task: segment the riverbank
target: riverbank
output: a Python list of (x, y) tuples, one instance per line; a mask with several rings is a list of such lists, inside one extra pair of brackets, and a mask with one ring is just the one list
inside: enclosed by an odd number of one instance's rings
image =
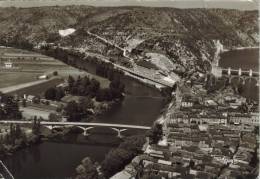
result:
[(29, 134), (25, 136), (27, 137), (15, 140), (15, 142), (11, 144), (3, 143), (2, 144), (0, 148), (1, 148), (0, 159), (4, 159), (4, 158), (12, 156), (15, 153), (23, 149), (25, 149), (29, 147), (34, 145), (42, 143), (41, 142), (41, 137), (37, 135), (33, 134)]
[(225, 48), (221, 51), (224, 52), (236, 50), (240, 50), (251, 49), (259, 49), (259, 46), (250, 46), (246, 47), (238, 47), (227, 49)]

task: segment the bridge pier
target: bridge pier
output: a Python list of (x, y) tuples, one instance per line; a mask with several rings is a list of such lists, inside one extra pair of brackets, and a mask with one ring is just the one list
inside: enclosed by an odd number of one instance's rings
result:
[(253, 76), (253, 72), (251, 68), (249, 71), (249, 77), (251, 78)]
[(239, 77), (240, 76), (242, 75), (242, 71), (241, 68), (239, 68), (238, 73)]
[(231, 76), (231, 68), (229, 66), (228, 71), (228, 76)]
[(46, 127), (52, 131), (53, 131), (54, 128), (58, 128), (62, 126), (49, 125), (44, 126)]
[(242, 80), (242, 85), (245, 85), (245, 78), (241, 78)]
[(229, 77), (229, 84), (231, 84), (232, 80), (232, 78), (229, 74), (228, 79)]
[(81, 128), (84, 130), (83, 135), (84, 136), (86, 137), (90, 135), (90, 133), (88, 133), (89, 130), (95, 127), (88, 127), (86, 128)]
[(117, 137), (119, 138), (123, 138), (123, 135), (122, 137), (121, 132), (128, 130), (126, 129), (122, 129), (114, 128), (110, 128), (113, 130), (117, 132)]

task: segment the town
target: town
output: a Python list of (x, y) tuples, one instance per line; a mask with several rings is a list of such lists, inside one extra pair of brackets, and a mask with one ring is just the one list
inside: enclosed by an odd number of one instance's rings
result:
[(205, 89), (208, 82), (199, 82), (204, 80), (197, 78), (192, 78), (195, 80), (183, 80), (179, 82), (178, 87), (174, 95), (176, 100), (163, 117), (156, 122), (152, 130), (155, 133), (148, 136), (146, 144), (143, 149), (144, 153), (134, 158), (130, 164), (126, 166), (124, 170), (112, 177), (113, 179), (137, 177), (148, 177), (162, 176), (166, 178), (183, 178), (187, 177), (194, 178), (237, 178), (238, 176), (252, 178), (258, 175), (259, 163), (259, 106), (258, 102), (249, 100), (237, 94), (227, 82), (223, 90), (208, 93), (209, 91)]
[(169, 179), (197, 178), (202, 179), (253, 179), (259, 177), (259, 61), (259, 41), (258, 14), (254, 7), (249, 10), (222, 8), (184, 8), (133, 6), (100, 7), (84, 5), (67, 5), (43, 6), (24, 7), (14, 3), (2, 8), (0, 4), (0, 178), (6, 179), (23, 178), (33, 179), (42, 178), (113, 179), (148, 179), (152, 178)]

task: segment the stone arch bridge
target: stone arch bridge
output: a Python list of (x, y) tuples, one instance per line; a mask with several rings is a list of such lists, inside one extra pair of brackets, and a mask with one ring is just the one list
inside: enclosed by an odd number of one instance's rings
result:
[(242, 70), (241, 68), (237, 69), (231, 69), (230, 67), (226, 69), (222, 69), (222, 76), (227, 76), (229, 78), (229, 82), (233, 81), (232, 80), (232, 79), (237, 78), (241, 81), (242, 81), (242, 84), (245, 84), (246, 82), (246, 80), (256, 80), (258, 86), (259, 84), (259, 72), (256, 72), (251, 69), (249, 70)]
[(212, 73), (217, 77), (221, 77), (223, 76), (228, 77), (230, 83), (233, 79), (238, 78), (238, 80), (242, 82), (242, 84), (245, 84), (247, 80), (255, 80), (257, 82), (256, 85), (259, 86), (259, 72), (253, 71), (252, 69), (246, 70), (242, 70), (241, 68), (237, 69), (233, 69), (229, 67), (230, 68), (222, 68), (217, 66), (213, 66)]

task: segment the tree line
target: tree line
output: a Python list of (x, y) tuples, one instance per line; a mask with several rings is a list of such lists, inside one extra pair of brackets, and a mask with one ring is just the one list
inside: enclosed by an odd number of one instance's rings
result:
[(137, 135), (135, 136), (127, 137), (117, 148), (113, 149), (107, 154), (105, 158), (101, 164), (100, 170), (102, 174), (100, 175), (97, 168), (98, 168), (99, 164), (95, 162), (91, 161), (91, 159), (87, 157), (83, 159), (81, 163), (76, 169), (77, 174), (76, 179), (102, 179), (109, 178), (124, 168), (124, 166), (131, 162), (132, 159), (136, 156), (142, 153), (142, 148), (145, 142), (145, 136), (141, 135)]
[(22, 115), (20, 111), (19, 112), (19, 107), (18, 102), (14, 97), (6, 94), (4, 94), (0, 92), (0, 119), (4, 120), (5, 119), (13, 119), (11, 120), (17, 119), (21, 119), (22, 117)]
[(60, 101), (62, 97), (64, 97), (66, 93), (77, 96), (84, 96), (88, 97), (93, 98), (100, 102), (105, 101), (111, 101), (117, 99), (122, 99), (125, 87), (125, 85), (121, 82), (119, 78), (116, 78), (110, 82), (110, 84), (108, 88), (101, 88), (100, 86), (100, 82), (95, 79), (91, 79), (87, 76), (82, 77), (78, 76), (76, 80), (73, 76), (69, 76), (67, 82), (68, 82), (68, 86), (64, 88), (60, 87), (52, 87), (46, 90), (44, 95), (46, 99), (51, 100), (55, 100)]

